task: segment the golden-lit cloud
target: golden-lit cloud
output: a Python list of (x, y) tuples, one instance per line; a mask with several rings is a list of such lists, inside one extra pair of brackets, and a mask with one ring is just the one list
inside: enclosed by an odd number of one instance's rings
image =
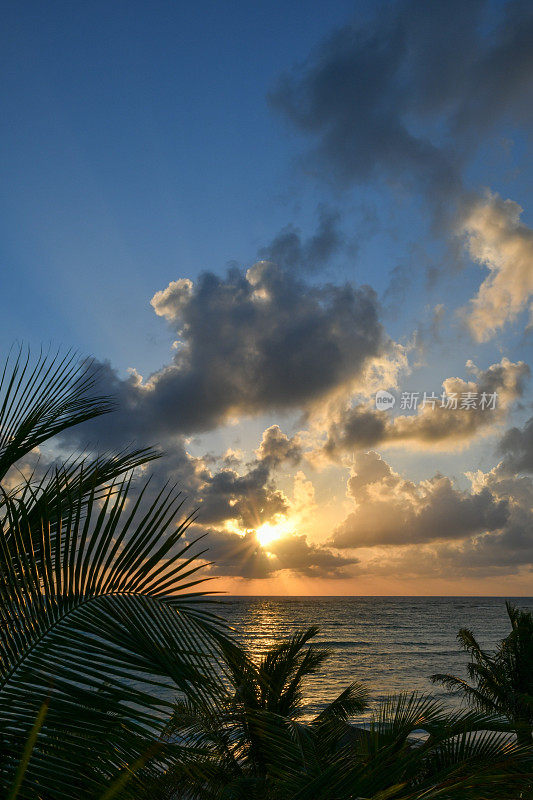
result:
[(508, 518), (509, 510), (507, 501), (495, 496), (484, 487), (472, 492), (458, 489), (449, 478), (439, 474), (419, 482), (407, 480), (393, 470), (389, 464), (375, 451), (357, 454), (348, 484), (348, 493), (353, 499), (355, 508), (336, 529), (330, 543), (337, 548), (349, 548), (370, 547), (377, 545), (401, 545), (413, 543), (425, 543), (438, 540), (463, 539), (472, 535), (503, 528)]
[(533, 230), (520, 221), (522, 208), (512, 200), (503, 200), (499, 195), (489, 193), (483, 198), (478, 200), (472, 205), (462, 226), (462, 232), (466, 235), (468, 251), (473, 259), (489, 269), (489, 273), (482, 283), (476, 295), (462, 313), (474, 338), (480, 342), (488, 341), (508, 323), (514, 321), (520, 313), (531, 306), (531, 299), (533, 295)]
[[(478, 470), (464, 474), (470, 486), (462, 489), (452, 480), (438, 473), (428, 479), (417, 481), (408, 480), (393, 469), (387, 461), (375, 452), (360, 453), (355, 460), (348, 483), (348, 493), (354, 508), (335, 531), (329, 544), (344, 551), (354, 551), (361, 555), (360, 574), (397, 577), (401, 575), (403, 580), (448, 581), (514, 575), (527, 577), (533, 563), (533, 478), (525, 473), (533, 471), (531, 420), (522, 428), (511, 429), (502, 441), (505, 458), (488, 472)], [(519, 465), (523, 474), (515, 473)]]
[[(342, 459), (343, 455), (357, 450), (380, 445), (393, 446), (423, 447), (444, 450), (455, 450), (463, 448), (478, 436), (494, 433), (505, 420), (513, 405), (522, 395), (530, 370), (525, 362), (513, 362), (505, 357), (499, 362), (491, 365), (485, 370), (478, 369), (470, 360), (465, 366), (472, 375), (472, 379), (468, 380), (458, 377), (446, 378), (437, 392), (427, 392), (428, 396), (433, 394), (435, 399), (425, 405), (420, 392), (415, 412), (401, 411), (393, 416), (391, 411), (376, 410), (373, 401), (351, 405), (349, 401), (332, 415), (327, 430), (327, 438), (322, 450), (323, 454), (332, 459)], [(469, 393), (477, 398), (475, 408), (461, 408), (461, 398)], [(479, 400), (483, 395), (487, 398), (495, 394), (494, 407), (482, 406)], [(400, 405), (401, 393), (397, 392), (396, 411)], [(442, 396), (456, 399), (448, 405), (448, 399), (442, 401)]]
[(170, 282), (166, 288), (155, 293), (150, 302), (156, 314), (165, 318), (169, 321), (179, 320), (193, 292), (193, 282), (187, 278), (181, 278)]
[(284, 462), (291, 462), (296, 465), (301, 459), (302, 455), (301, 444), (298, 435), (291, 438), (284, 434), (278, 425), (272, 425), (263, 432), (261, 443), (255, 452), (257, 459), (262, 462), (267, 463), (273, 467), (279, 466)]

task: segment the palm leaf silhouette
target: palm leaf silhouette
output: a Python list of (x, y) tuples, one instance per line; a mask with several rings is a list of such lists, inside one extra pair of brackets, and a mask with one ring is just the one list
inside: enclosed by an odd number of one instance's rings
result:
[[(90, 459), (82, 456), (54, 466), (38, 478), (33, 474), (16, 485), (0, 489), (0, 617), (4, 634), (0, 643), (0, 735), (3, 758), (0, 781), (5, 792), (12, 785), (42, 704), (47, 702), (48, 712), (36, 735), (18, 795), (22, 798), (98, 798), (126, 770), (145, 761), (145, 754), (153, 743), (176, 759), (180, 749), (162, 739), (165, 712), (170, 709), (176, 692), (209, 700), (219, 687), (218, 651), (228, 638), (218, 618), (196, 602), (207, 594), (198, 575), (203, 551), (184, 537), (194, 513), (175, 525), (176, 514), (182, 513), (183, 500), (174, 488), (166, 488), (150, 499), (147, 485), (132, 493), (132, 469), (157, 455), (153, 450), (127, 450)], [(110, 399), (90, 396), (95, 380), (94, 371), (73, 356), (39, 356), (34, 364), (21, 351), (6, 363), (0, 381), (0, 478), (4, 478), (17, 461), (52, 436), (113, 408)]]

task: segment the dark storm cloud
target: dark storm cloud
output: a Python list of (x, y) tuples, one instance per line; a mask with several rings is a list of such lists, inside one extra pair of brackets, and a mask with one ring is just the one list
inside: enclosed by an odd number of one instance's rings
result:
[(270, 96), (271, 104), (315, 145), (311, 156), (315, 169), (344, 186), (378, 177), (398, 179), (404, 186), (421, 188), (433, 203), (461, 195), (461, 171), (468, 156), (501, 120), (531, 126), (533, 103), (533, 6), (527, 2), (508, 2), (501, 10), (495, 28), (488, 31), (488, 23), (493, 17), (489, 3), (478, 0), (451, 0), (446, 3), (429, 3), (424, 0), (411, 0), (382, 6), (373, 21), (363, 26), (347, 26), (335, 33), (303, 65), (284, 75)]
[(332, 256), (339, 252), (345, 241), (344, 237), (339, 227), (340, 217), (339, 213), (321, 205), (318, 210), (319, 221), (317, 233), (305, 240), (302, 239), (300, 231), (292, 225), (285, 227), (268, 246), (261, 248), (258, 258), (274, 262), (284, 269), (306, 272), (313, 272), (325, 266)]
[(509, 473), (517, 473), (528, 472), (533, 473), (533, 416), (524, 424), (523, 428), (514, 427), (508, 430), (503, 437), (499, 446), (499, 450), (504, 456), (504, 460), (502, 466), (505, 471)]
[(186, 280), (176, 281), (154, 296), (152, 303), (157, 313), (165, 317), (175, 331), (179, 343), (173, 361), (144, 383), (135, 375), (121, 381), (108, 366), (103, 369), (101, 387), (118, 398), (120, 412), (107, 431), (107, 439), (115, 437), (122, 442), (148, 431), (153, 442), (171, 435), (211, 430), (235, 414), (253, 414), (272, 409), (300, 408), (360, 375), (368, 359), (380, 352), (386, 340), (379, 320), (376, 296), (370, 288), (332, 285), (310, 286), (269, 262), (259, 262), (245, 272), (232, 268), (224, 279), (211, 273), (203, 274), (195, 285)]

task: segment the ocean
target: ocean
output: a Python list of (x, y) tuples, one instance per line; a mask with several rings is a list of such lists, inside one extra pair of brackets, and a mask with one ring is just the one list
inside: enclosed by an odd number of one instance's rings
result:
[[(239, 637), (256, 656), (273, 644), (312, 624), (319, 626), (320, 632), (315, 641), (331, 649), (332, 655), (320, 673), (308, 680), (303, 718), (319, 712), (325, 703), (337, 696), (354, 679), (367, 685), (373, 701), (377, 703), (388, 695), (406, 691), (427, 691), (455, 706), (459, 704), (459, 700), (442, 687), (431, 683), (428, 676), (437, 672), (449, 672), (465, 677), (468, 655), (461, 651), (455, 636), (461, 627), (470, 628), (484, 649), (492, 649), (510, 630), (504, 598), (486, 597), (237, 597), (225, 598), (218, 611), (237, 631)], [(533, 610), (533, 598), (510, 598), (517, 606)]]

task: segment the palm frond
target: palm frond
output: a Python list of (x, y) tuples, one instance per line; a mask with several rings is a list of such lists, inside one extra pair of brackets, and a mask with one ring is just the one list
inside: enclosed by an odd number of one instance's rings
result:
[(18, 460), (45, 441), (75, 425), (112, 410), (116, 404), (109, 397), (93, 396), (89, 394), (95, 385), (98, 373), (91, 360), (81, 360), (70, 351), (62, 355), (58, 352), (53, 355), (41, 353), (33, 362), (29, 352), (20, 347), (17, 354), (8, 356), (0, 373), (0, 481)]
[(369, 707), (369, 693), (367, 688), (361, 683), (354, 682), (341, 692), (339, 696), (329, 703), (318, 715), (313, 721), (313, 724), (321, 724), (333, 719), (345, 721), (356, 714), (361, 714)]
[[(3, 738), (12, 754), (20, 750), (43, 699), (50, 697), (50, 705), (25, 782), (34, 780), (41, 787), (61, 774), (67, 794), (72, 788), (70, 775), (85, 748), (79, 718), (82, 709), (83, 731), (93, 741), (106, 741), (110, 718), (119, 717), (124, 741), (157, 735), (162, 731), (162, 711), (171, 709), (173, 691), (203, 695), (218, 688), (216, 658), (226, 633), (215, 615), (186, 603), (191, 589), (204, 582), (197, 574), (201, 565), (189, 556), (194, 543), (184, 543), (183, 537), (192, 517), (173, 527), (172, 521), (184, 501), (172, 490), (165, 490), (155, 498), (145, 513), (140, 513), (143, 491), (126, 511), (130, 482), (128, 478), (113, 486), (95, 513), (95, 488), (86, 496), (83, 481), (75, 480), (72, 486), (65, 482), (70, 501), (63, 507), (54, 495), (49, 513), (45, 500), (39, 505), (40, 525), (35, 529), (34, 507), (17, 498), (4, 496), (5, 514), (0, 524), (0, 613), (6, 634), (0, 644), (0, 714)], [(40, 558), (34, 558), (34, 542), (39, 546)]]
[(302, 777), (316, 773), (318, 766), (316, 742), (313, 729), (308, 725), (267, 710), (262, 709), (250, 712), (248, 719), (254, 735), (261, 743), (261, 754), (265, 769), (269, 776), (278, 781), (282, 781), (286, 792), (290, 784), (294, 788), (301, 784)]
[(319, 628), (311, 625), (307, 630), (297, 632), (287, 641), (274, 646), (266, 653), (259, 666), (259, 680), (261, 688), (261, 706), (271, 711), (289, 716), (297, 709), (301, 701), (303, 684), (305, 678), (317, 672), (330, 655), (330, 651), (325, 648), (320, 648), (313, 644), (308, 645), (309, 641), (317, 635)]

